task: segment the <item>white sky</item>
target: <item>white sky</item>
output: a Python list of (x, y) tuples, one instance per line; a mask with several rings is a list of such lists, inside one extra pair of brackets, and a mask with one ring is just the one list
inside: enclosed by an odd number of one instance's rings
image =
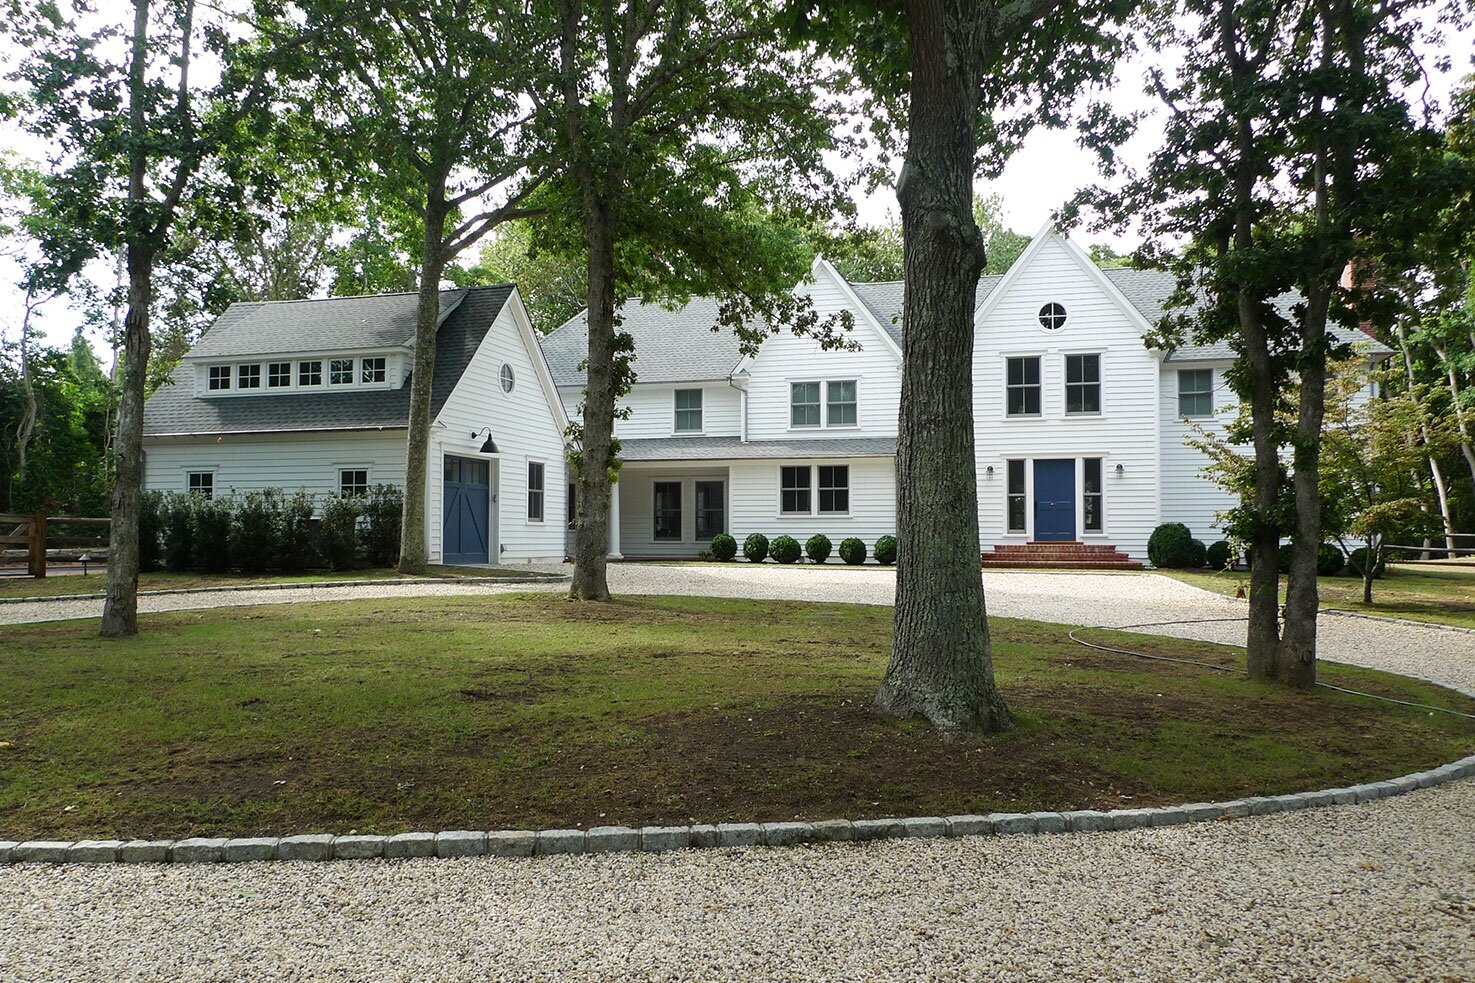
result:
[[(1073, 130), (1034, 132), (996, 180), (977, 183), (979, 193), (1000, 195), (1007, 227), (1030, 236), (1048, 221), (1053, 213), (1079, 189), (1099, 180), (1094, 155), (1076, 145)], [(1118, 73), (1120, 81), (1106, 94), (1119, 111), (1152, 110), (1155, 102), (1142, 91), (1148, 60), (1138, 59), (1124, 62)], [(1467, 30), (1450, 36), (1445, 52), (1455, 63), (1453, 72), (1432, 78), (1431, 98), (1444, 107), (1452, 84), (1470, 71), (1475, 61), (1475, 31)], [(14, 285), (20, 273), (15, 263), (0, 256), (0, 337), (14, 341), (19, 335), (21, 297)], [(38, 326), (42, 342), (60, 346), (68, 343), (78, 318), (59, 300), (42, 311)], [(1130, 166), (1144, 164), (1161, 134), (1161, 123), (1150, 117), (1122, 150), (1119, 157)], [(897, 211), (894, 196), (888, 188), (882, 188), (858, 201), (862, 220), (868, 224), (881, 224)], [(8, 125), (0, 130), (3, 149), (37, 161), (44, 156), (44, 146)], [(1080, 229), (1073, 234), (1085, 243), (1106, 242), (1127, 253), (1139, 243), (1131, 229), (1121, 236), (1099, 235)], [(104, 344), (100, 335), (92, 340), (101, 354)]]

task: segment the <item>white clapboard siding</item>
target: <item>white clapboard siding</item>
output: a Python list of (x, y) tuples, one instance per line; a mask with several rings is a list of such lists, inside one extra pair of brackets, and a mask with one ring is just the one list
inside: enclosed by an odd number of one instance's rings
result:
[(1229, 363), (1167, 363), (1163, 364), (1160, 380), (1164, 420), (1162, 427), (1162, 522), (1179, 522), (1187, 525), (1194, 537), (1209, 544), (1222, 537), (1216, 515), (1237, 505), (1237, 498), (1202, 473), (1209, 460), (1203, 453), (1186, 443), (1196, 432), (1178, 412), (1178, 371), (1211, 369), (1214, 388), (1214, 417), (1194, 420), (1207, 432), (1221, 437), (1234, 416), (1237, 397), (1227, 387), (1224, 373)]
[[(731, 484), (729, 530), (740, 544), (749, 533), (760, 532), (772, 539), (779, 534), (789, 534), (803, 544), (812, 534), (821, 533), (830, 538), (836, 550), (844, 538), (855, 536), (862, 539), (870, 550), (879, 536), (895, 533), (896, 490), (894, 465), (891, 459), (854, 458), (830, 460), (813, 459), (745, 461), (730, 464)], [(786, 464), (844, 464), (850, 467), (850, 513), (846, 516), (824, 515), (790, 516), (779, 513), (780, 467)], [(817, 491), (813, 497), (817, 507)]]
[(339, 469), (367, 469), (369, 483), (403, 486), (406, 437), (404, 429), (366, 432), (351, 431), (245, 435), (226, 434), (192, 438), (148, 438), (144, 454), (144, 486), (151, 491), (188, 491), (187, 473), (197, 471), (213, 471), (215, 494), (222, 495), (278, 487), (289, 493), (302, 489), (322, 496), (339, 494)]
[[(427, 507), (431, 562), (439, 562), (442, 553), (443, 459), (448, 455), (478, 457), (485, 435), (472, 438), (471, 433), (489, 426), (496, 445), (496, 534), (501, 551), (491, 557), (493, 562), (520, 562), (561, 560), (564, 552), (566, 465), (563, 449), (563, 425), (548, 404), (555, 394), (544, 389), (534, 358), (541, 360), (541, 353), (529, 347), (529, 332), (517, 293), (502, 308), (432, 426)], [(540, 523), (528, 519), (527, 474), (530, 460), (545, 465), (544, 518)], [(512, 393), (504, 392), (499, 381), (502, 364), (512, 365), (515, 382)]]
[[(648, 467), (625, 466), (621, 470), (619, 483), (620, 543), (622, 555), (634, 557), (692, 557), (707, 549), (711, 539), (696, 539), (695, 483), (700, 480), (727, 481), (727, 467), (703, 462), (686, 464), (659, 465)], [(682, 485), (682, 535), (680, 540), (655, 540), (654, 535), (654, 483), (658, 482), (679, 481)], [(732, 505), (728, 502), (729, 524)]]
[[(695, 382), (688, 384), (638, 384), (616, 405), (629, 410), (628, 417), (615, 419), (615, 436), (624, 439), (666, 438), (676, 436), (736, 437), (741, 435), (741, 392), (728, 383)], [(701, 389), (703, 393), (703, 429), (696, 433), (676, 433), (674, 409), (676, 389)], [(572, 419), (577, 419), (583, 388), (566, 386), (559, 389), (559, 396), (566, 414)]]

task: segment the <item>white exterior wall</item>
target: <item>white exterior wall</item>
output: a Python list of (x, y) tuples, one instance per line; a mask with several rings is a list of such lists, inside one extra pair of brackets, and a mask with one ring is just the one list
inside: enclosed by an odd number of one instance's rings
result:
[(1214, 417), (1194, 420), (1210, 434), (1222, 436), (1228, 423), (1232, 421), (1237, 400), (1226, 384), (1224, 374), (1229, 363), (1187, 363), (1167, 362), (1162, 365), (1160, 379), (1163, 420), (1161, 433), (1162, 447), (1162, 497), (1161, 522), (1180, 522), (1188, 526), (1194, 536), (1208, 544), (1222, 538), (1215, 515), (1236, 505), (1238, 499), (1202, 473), (1209, 459), (1185, 442), (1195, 433), (1178, 412), (1178, 370), (1212, 369), (1214, 389)]
[[(427, 501), (428, 543), (431, 562), (440, 562), (442, 554), (443, 458), (450, 455), (493, 460), (495, 525), (491, 529), (494, 545), (490, 546), (492, 563), (563, 559), (567, 480), (561, 423), (551, 410), (536, 365), (528, 343), (515, 294), (503, 307), (432, 426), (429, 454)], [(545, 469), (544, 519), (540, 523), (527, 519), (527, 466), (530, 461), (543, 462)], [(471, 433), (489, 426), (499, 454), (486, 456), (478, 453), (486, 435), (473, 438)], [(499, 376), (503, 362), (511, 364), (516, 382), (511, 393), (502, 392)]]
[(369, 483), (403, 486), (406, 439), (405, 430), (314, 432), (287, 434), (231, 435), (185, 438), (145, 438), (144, 487), (152, 491), (187, 491), (187, 472), (213, 470), (215, 494), (222, 496), (275, 487), (290, 493), (303, 489), (318, 495), (338, 495), (339, 469), (367, 469)]
[[(1083, 542), (1110, 543), (1136, 557), (1144, 556), (1148, 537), (1158, 521), (1159, 469), (1159, 358), (1143, 346), (1142, 329), (1059, 238), (1046, 236), (1014, 278), (1000, 285), (980, 312), (975, 345), (973, 378), (981, 544), (985, 549), (996, 544), (1026, 541), (1033, 533), (1033, 465), (1026, 464), (1028, 532), (1008, 533), (1006, 526), (1007, 460), (1099, 457), (1103, 460), (1104, 530), (1086, 534), (1081, 529), (1082, 474), (1078, 463), (1075, 483), (1077, 526)], [(1091, 416), (1065, 415), (1065, 355), (1079, 353), (1101, 354), (1102, 412)], [(1041, 356), (1041, 416), (1007, 417), (1005, 403), (1006, 356)], [(1048, 332), (1037, 320), (1041, 307), (1053, 301), (1065, 306), (1068, 318), (1063, 328)]]
[[(730, 505), (729, 529), (740, 544), (749, 533), (759, 532), (771, 539), (781, 534), (791, 535), (802, 544), (813, 534), (822, 533), (830, 538), (836, 550), (844, 537), (859, 537), (872, 550), (879, 535), (895, 534), (896, 492), (894, 465), (891, 459), (851, 458), (743, 461), (730, 463)], [(820, 465), (848, 465), (850, 469), (850, 513), (846, 516), (812, 514), (808, 516), (781, 515), (779, 509), (780, 467), (786, 465)], [(812, 497), (816, 508), (818, 497), (816, 489)]]
[[(692, 557), (707, 549), (711, 539), (698, 540), (695, 534), (696, 522), (695, 483), (700, 480), (728, 480), (727, 466), (702, 462), (691, 462), (667, 465), (642, 466), (628, 465), (621, 468), (619, 499), (620, 544), (622, 555), (640, 557)], [(654, 540), (654, 483), (658, 481), (680, 481), (682, 485), (682, 538), (678, 540)], [(729, 480), (726, 503), (729, 533), (731, 529), (731, 484)]]
[[(892, 347), (856, 304), (848, 299), (846, 290), (822, 267), (818, 267), (816, 281), (801, 288), (800, 293), (808, 293), (821, 316), (844, 310), (851, 310), (856, 320), (851, 337), (861, 345), (861, 351), (823, 351), (817, 341), (783, 332), (766, 340), (757, 356), (748, 365), (748, 439), (754, 441), (780, 439), (812, 439), (826, 437), (894, 437), (897, 431), (900, 385), (900, 362)], [(790, 423), (790, 383), (798, 382), (850, 381), (857, 381), (857, 426), (849, 427), (791, 428)], [(823, 419), (824, 386), (820, 387)]]

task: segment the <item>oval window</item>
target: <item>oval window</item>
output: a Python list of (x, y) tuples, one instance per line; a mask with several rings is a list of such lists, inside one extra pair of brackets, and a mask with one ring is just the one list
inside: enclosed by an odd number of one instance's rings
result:
[(506, 363), (501, 365), (500, 374), (500, 384), (504, 392), (509, 393), (513, 390), (515, 383), (515, 377), (513, 369), (510, 364)]
[(1060, 303), (1050, 302), (1041, 308), (1039, 314), (1039, 321), (1044, 328), (1052, 331), (1060, 329), (1066, 323), (1066, 310)]

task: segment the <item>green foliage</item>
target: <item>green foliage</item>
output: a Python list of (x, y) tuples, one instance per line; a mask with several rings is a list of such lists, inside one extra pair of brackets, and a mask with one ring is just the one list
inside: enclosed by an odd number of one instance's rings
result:
[(1148, 557), (1153, 566), (1166, 569), (1202, 567), (1206, 561), (1206, 551), (1200, 542), (1197, 547), (1188, 527), (1181, 523), (1172, 522), (1159, 525), (1150, 536), (1148, 543)]
[(279, 490), (247, 491), (236, 506), (229, 534), (230, 562), (244, 573), (250, 574), (264, 572), (278, 563), (281, 522), (281, 495)]
[(1319, 576), (1327, 577), (1339, 574), (1346, 567), (1346, 558), (1344, 553), (1336, 544), (1324, 543), (1318, 548), (1317, 563), (1317, 571)]
[(315, 558), (314, 549), (315, 534), (313, 524), (315, 505), (313, 496), (303, 488), (283, 499), (281, 505), (280, 528), (278, 536), (281, 568), (287, 572), (301, 572), (313, 564)]
[(895, 537), (891, 535), (883, 535), (877, 539), (874, 548), (874, 556), (877, 562), (882, 565), (890, 565), (896, 562), (898, 554), (898, 543)]
[(197, 496), (192, 510), (191, 565), (192, 569), (208, 572), (222, 572), (231, 568), (232, 560), (230, 548), (235, 509), (233, 499), (224, 496), (208, 497)]
[(825, 563), (832, 552), (832, 544), (828, 537), (822, 534), (816, 534), (807, 540), (804, 547), (805, 553), (813, 563)]
[(854, 537), (848, 537), (841, 542), (838, 552), (843, 561), (849, 565), (860, 565), (865, 563), (868, 554), (866, 545), (861, 539)]
[(1206, 563), (1209, 568), (1216, 571), (1229, 570), (1234, 559), (1234, 555), (1229, 543), (1223, 539), (1209, 545), (1206, 550)]
[(156, 491), (144, 492), (141, 501), (139, 523), (139, 567), (141, 572), (154, 572), (161, 568), (162, 558), (163, 494)]
[(199, 495), (182, 492), (169, 492), (162, 497), (161, 506), (162, 547), (164, 562), (171, 571), (181, 572), (192, 568), (194, 552), (193, 545), (194, 521), (194, 509), (199, 500)]
[(370, 487), (366, 496), (360, 501), (361, 513), (364, 520), (362, 524), (362, 551), (369, 564), (376, 566), (384, 566), (392, 563), (399, 557), (403, 508), (403, 494), (397, 486), (383, 484), (377, 484)]
[(327, 497), (322, 502), (316, 542), (316, 551), (328, 567), (333, 570), (347, 570), (357, 565), (359, 555), (357, 537), (357, 528), (361, 510), (360, 500), (355, 498)]
[(722, 562), (730, 561), (734, 558), (738, 550), (738, 546), (734, 537), (726, 533), (720, 533), (713, 537), (710, 546), (710, 552), (715, 559)]
[(81, 352), (31, 348), (28, 373), (36, 401), (35, 425), (26, 449), (24, 475), (20, 469), (19, 429), (26, 402), (19, 347), (0, 342), (0, 512), (30, 513), (41, 509), (51, 514), (98, 516), (107, 514), (111, 474), (104, 453), (113, 390), (85, 347)]
[(746, 537), (743, 546), (743, 554), (747, 560), (757, 563), (767, 558), (770, 544), (766, 536), (760, 533), (753, 533)]
[[(898, 218), (884, 224), (817, 236), (816, 246), (844, 277), (855, 282), (893, 281), (905, 279), (902, 226)], [(1003, 274), (1013, 265), (1030, 241), (1028, 236), (1010, 230), (1004, 224), (1002, 199), (996, 195), (974, 197), (974, 217), (982, 235), (986, 252), (985, 275)]]
[[(1353, 550), (1347, 557), (1347, 567), (1349, 571), (1359, 577), (1364, 577), (1369, 562), (1370, 552), (1367, 546), (1363, 546)], [(1386, 571), (1386, 562), (1380, 557), (1373, 568), (1373, 579), (1381, 579)]]
[(795, 538), (787, 535), (779, 535), (772, 540), (770, 552), (773, 558), (781, 564), (791, 564), (797, 562), (801, 556), (801, 546)]
[(475, 264), (464, 270), (450, 270), (450, 278), (460, 285), (515, 283), (526, 305), (534, 327), (540, 333), (545, 334), (562, 324), (579, 312), (587, 302), (587, 257), (580, 251), (558, 252), (540, 248), (527, 221), (506, 223), (488, 236)]

